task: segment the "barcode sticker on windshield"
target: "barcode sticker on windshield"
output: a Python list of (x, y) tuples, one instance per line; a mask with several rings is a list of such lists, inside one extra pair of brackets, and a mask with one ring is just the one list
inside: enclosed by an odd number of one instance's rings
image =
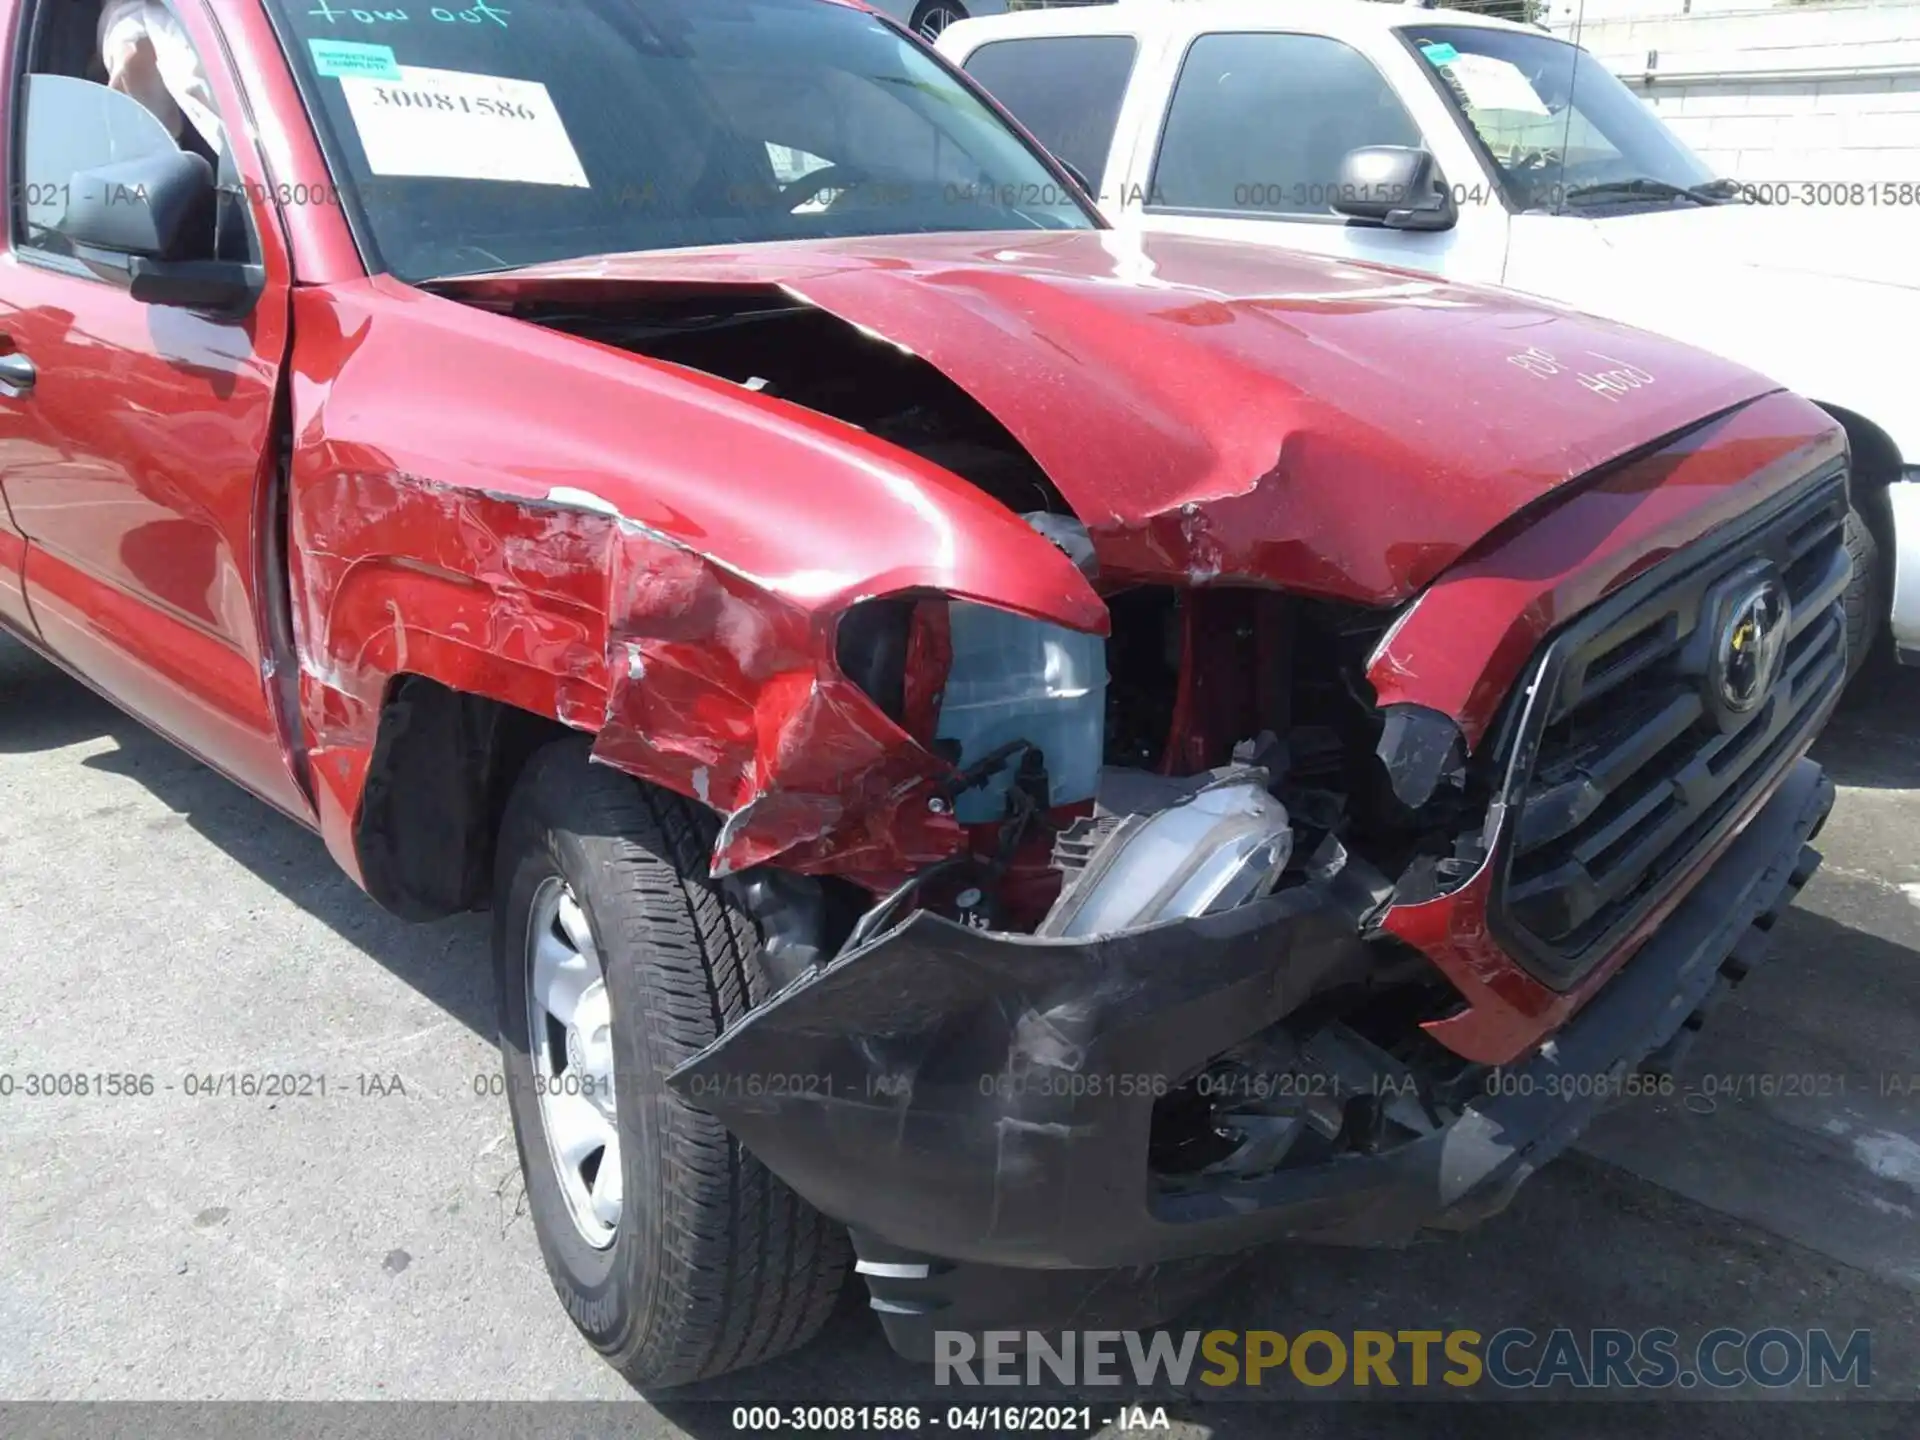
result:
[(1550, 112), (1524, 74), (1511, 62), (1501, 58), (1463, 52), (1443, 65), (1444, 70), (1460, 87), (1470, 105), (1479, 110), (1501, 110), (1546, 117)]
[(343, 76), (340, 81), (371, 170), (376, 175), (469, 179), (588, 188), (590, 183), (545, 84), (482, 74), (402, 65), (397, 80)]

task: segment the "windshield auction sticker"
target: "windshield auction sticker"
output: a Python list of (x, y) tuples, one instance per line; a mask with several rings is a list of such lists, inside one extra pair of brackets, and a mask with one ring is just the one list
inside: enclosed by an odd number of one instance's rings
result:
[(545, 84), (489, 75), (401, 65), (396, 79), (341, 75), (340, 82), (372, 172), (377, 175), (469, 179), (589, 188), (589, 181)]
[(316, 38), (308, 41), (316, 75), (332, 78), (355, 76), (395, 81), (402, 78), (393, 50), (390, 46)]
[(1511, 62), (1501, 58), (1468, 53), (1457, 53), (1450, 59), (1438, 62), (1461, 88), (1471, 106), (1477, 110), (1502, 110), (1546, 117), (1550, 112), (1523, 73)]

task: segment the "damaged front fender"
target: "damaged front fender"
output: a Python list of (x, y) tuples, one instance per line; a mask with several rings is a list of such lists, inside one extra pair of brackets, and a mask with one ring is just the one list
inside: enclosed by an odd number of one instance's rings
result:
[(897, 875), (957, 850), (961, 831), (925, 801), (946, 767), (838, 669), (834, 641), (840, 614), (870, 596), (942, 593), (1088, 631), (1105, 632), (1107, 611), (1078, 568), (1009, 511), (950, 473), (831, 419), (711, 377), (560, 336), (378, 279), (299, 292), (290, 511), (303, 717), (329, 843), (353, 871), (351, 834), (384, 696), (396, 675), (417, 674), (596, 733), (595, 757), (709, 805), (725, 819), (713, 865), (721, 873), (779, 857), (791, 868)]

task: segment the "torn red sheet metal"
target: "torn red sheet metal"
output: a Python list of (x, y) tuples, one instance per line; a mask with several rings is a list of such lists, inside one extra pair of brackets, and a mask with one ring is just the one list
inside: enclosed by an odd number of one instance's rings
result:
[(963, 836), (947, 805), (935, 801), (950, 770), (840, 673), (832, 658), (835, 616), (780, 602), (735, 574), (657, 536), (622, 525), (613, 584), (614, 666), (605, 722), (593, 749), (595, 758), (695, 797), (725, 817), (711, 862), (714, 874), (726, 874), (779, 858), (784, 868), (897, 878), (959, 851)]
[(1256, 583), (1375, 605), (1404, 601), (1505, 520), (1569, 481), (1667, 434), (1777, 388), (1743, 367), (1638, 331), (1498, 292), (1313, 256), (1171, 236), (1140, 236), (1108, 231), (910, 236), (612, 256), (434, 283), (437, 290), (482, 304), (627, 302), (647, 294), (783, 290), (931, 363), (990, 411), (1025, 447), (1092, 531), (1104, 579)]
[(1381, 705), (1420, 704), (1453, 718), (1471, 749), (1477, 749), (1522, 671), (1550, 632), (1705, 532), (1744, 513), (1845, 453), (1845, 435), (1822, 410), (1797, 397), (1780, 392), (1693, 429), (1672, 444), (1618, 466), (1556, 503), (1553, 498), (1502, 527), (1503, 538), (1454, 567), (1417, 599), (1378, 646), (1367, 672)]
[[(840, 674), (833, 651), (838, 616), (864, 597), (919, 593), (961, 596), (1103, 634), (1107, 610), (1074, 565), (1009, 511), (957, 477), (836, 421), (710, 377), (589, 344), (377, 280), (298, 296), (307, 332), (340, 336), (337, 355), (295, 380), (294, 423), (303, 436), (289, 490), (303, 711), (329, 846), (351, 863), (351, 832), (385, 694), (395, 675), (418, 674), (598, 733), (596, 757), (711, 805), (724, 819), (713, 865), (720, 873), (768, 860), (885, 880), (958, 850), (961, 830), (927, 801), (948, 767)], [(530, 416), (510, 429), (476, 424), (480, 413)]]
[[(623, 257), (444, 283), (434, 295), (381, 279), (301, 291), (294, 301), (308, 364), (293, 385), (298, 464), (293, 483), (305, 701), (325, 829), (341, 858), (387, 680), (409, 670), (598, 732), (600, 758), (712, 805), (724, 818), (717, 868), (764, 862), (899, 874), (958, 845), (957, 834), (925, 803), (940, 762), (837, 671), (833, 622), (859, 599), (913, 593), (958, 595), (1085, 630), (1105, 631), (1106, 609), (1073, 564), (1004, 507), (958, 477), (831, 417), (719, 379), (486, 311), (536, 299), (580, 305), (690, 292), (790, 293), (928, 361), (972, 394), (1027, 448), (1092, 530), (1104, 582), (1250, 583), (1377, 604), (1401, 601), (1566, 480), (1716, 409), (1736, 408), (1771, 388), (1746, 370), (1615, 327), (1400, 273), (1183, 241), (1088, 234), (900, 238)], [(1402, 698), (1498, 695), (1486, 671), (1487, 652), (1453, 643), (1414, 662), (1446, 670)], [(1552, 584), (1592, 568), (1589, 536), (1559, 536), (1538, 563)], [(1611, 394), (1572, 368), (1587, 354), (1635, 368), (1648, 382)], [(912, 726), (925, 727), (928, 692), (920, 674)], [(1511, 624), (1505, 595), (1477, 621)], [(1444, 349), (1457, 363), (1443, 374), (1426, 362)]]

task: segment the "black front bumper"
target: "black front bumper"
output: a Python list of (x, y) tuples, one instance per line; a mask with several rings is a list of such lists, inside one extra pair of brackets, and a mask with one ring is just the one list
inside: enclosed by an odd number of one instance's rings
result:
[(676, 1093), (724, 1121), (751, 1151), (816, 1207), (852, 1226), (869, 1274), (910, 1274), (926, 1259), (1023, 1270), (1103, 1270), (1222, 1255), (1286, 1237), (1366, 1245), (1404, 1242), (1426, 1227), (1460, 1228), (1500, 1209), (1530, 1173), (1564, 1149), (1617, 1088), (1611, 1085), (1687, 1035), (1715, 991), (1740, 979), (1762, 955), (1772, 924), (1819, 862), (1809, 845), (1833, 805), (1833, 788), (1817, 765), (1804, 760), (1643, 950), (1546, 1047), (1464, 1101), (1448, 1123), (1399, 1145), (1176, 1192), (1152, 1184), (1147, 1158), (1156, 1095), (1293, 1011), (1320, 978), (1353, 958), (1353, 923), (1314, 888), (1295, 889), (1231, 912), (1078, 944), (972, 931), (923, 913), (860, 950), (803, 977), (668, 1079)]

